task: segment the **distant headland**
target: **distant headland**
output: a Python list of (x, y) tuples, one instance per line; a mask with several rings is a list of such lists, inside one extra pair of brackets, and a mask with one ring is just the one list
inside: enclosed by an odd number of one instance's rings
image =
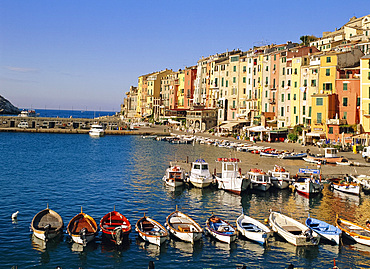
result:
[(9, 101), (2, 96), (0, 94), (0, 114), (3, 114), (14, 115), (18, 114), (22, 111), (16, 107)]

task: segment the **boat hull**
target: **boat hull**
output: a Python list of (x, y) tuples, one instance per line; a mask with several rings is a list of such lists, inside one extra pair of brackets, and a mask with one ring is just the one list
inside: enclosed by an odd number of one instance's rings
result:
[(230, 244), (235, 241), (237, 236), (236, 233), (232, 235), (226, 235), (218, 233), (215, 231), (207, 227), (206, 226), (206, 231), (213, 237), (219, 241), (222, 242), (229, 244)]
[(314, 231), (318, 234), (324, 239), (330, 242), (331, 243), (338, 245), (340, 244), (340, 240), (342, 233), (342, 231), (334, 226), (327, 223), (323, 221), (312, 218), (308, 217), (310, 218), (307, 218), (305, 223), (307, 227), (308, 227)]
[(100, 221), (100, 228), (102, 232), (102, 236), (104, 240), (108, 241), (117, 245), (122, 245), (128, 241), (128, 237), (131, 231), (131, 225), (129, 221), (125, 216), (120, 213), (116, 211), (113, 211), (106, 214)]
[(237, 236), (236, 230), (235, 229), (231, 224), (224, 220), (220, 218), (213, 215), (207, 220), (205, 229), (207, 233), (208, 233), (213, 237), (219, 241), (222, 242), (229, 244), (235, 241)]
[(197, 223), (191, 218), (185, 214), (179, 211), (175, 211), (169, 215), (166, 219), (166, 227), (169, 233), (175, 237), (183, 241), (193, 243), (201, 239), (203, 230), (198, 223)]
[(322, 192), (323, 186), (321, 183), (317, 183), (313, 182), (309, 181), (311, 182), (297, 182), (293, 183), (293, 185), (296, 191), (302, 195), (306, 197), (309, 197), (317, 195)]
[(86, 214), (81, 212), (74, 217), (72, 218), (67, 227), (67, 231), (68, 233), (71, 237), (74, 242), (85, 246), (87, 244), (93, 240), (94, 240), (95, 236), (97, 233), (97, 225), (94, 219), (90, 216)]
[(189, 180), (194, 187), (200, 188), (204, 188), (208, 187), (212, 184), (213, 180), (212, 177), (206, 178), (202, 178), (191, 176), (190, 176)]
[(42, 240), (47, 241), (56, 237), (62, 233), (64, 224), (62, 219), (60, 215), (54, 211), (48, 208), (46, 208), (35, 215), (31, 223), (31, 228), (35, 237)]
[(149, 243), (154, 244), (158, 246), (161, 246), (168, 238), (168, 233), (166, 229), (160, 224), (156, 221), (148, 217), (144, 216), (143, 218), (139, 219), (137, 223), (136, 222), (136, 227), (135, 229), (143, 240)]
[(349, 185), (343, 184), (345, 185), (333, 183), (332, 185), (333, 189), (338, 191), (350, 194), (356, 195), (360, 195), (360, 185)]
[(269, 218), (269, 222), (272, 229), (276, 233), (283, 238), (288, 242), (296, 246), (311, 246), (318, 245), (320, 240), (320, 236), (316, 232), (312, 231), (312, 236), (313, 240), (309, 239), (308, 237), (304, 235), (308, 228), (304, 225), (293, 219), (279, 213), (275, 212), (271, 212)]
[(343, 233), (346, 237), (356, 242), (357, 243), (365, 245), (370, 246), (370, 229), (361, 226), (351, 222), (337, 217), (336, 221), (336, 225)]
[(261, 183), (253, 183), (252, 181), (251, 185), (253, 190), (255, 190), (264, 191), (264, 192), (269, 190), (271, 186), (271, 184)]
[(239, 233), (243, 236), (251, 240), (260, 244), (265, 244), (270, 236), (271, 235), (271, 231), (267, 226), (256, 220), (250, 217), (243, 215), (239, 216), (236, 222)]

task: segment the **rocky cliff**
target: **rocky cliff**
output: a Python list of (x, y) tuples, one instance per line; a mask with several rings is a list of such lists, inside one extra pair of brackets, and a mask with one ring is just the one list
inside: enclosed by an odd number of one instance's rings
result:
[(0, 95), (0, 114), (11, 114), (11, 115), (15, 114), (19, 114), (21, 112), (18, 108), (13, 105), (6, 99)]

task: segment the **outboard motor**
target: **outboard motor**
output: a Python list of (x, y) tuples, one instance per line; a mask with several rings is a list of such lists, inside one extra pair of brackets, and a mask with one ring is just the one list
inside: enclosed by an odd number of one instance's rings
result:
[(314, 244), (316, 245), (317, 243), (317, 239), (313, 237), (313, 231), (311, 229), (307, 229), (304, 233), (305, 238), (306, 236), (306, 241), (310, 241)]
[(45, 232), (44, 233), (46, 243), (48, 241), (48, 237), (51, 226), (51, 224), (48, 224), (45, 226), (44, 227)]
[(83, 243), (83, 246), (86, 246), (87, 242), (86, 235), (88, 231), (87, 232), (87, 228), (84, 228), (80, 230), (79, 234), (81, 239)]
[(122, 245), (123, 240), (122, 236), (123, 238), (123, 232), (121, 227), (118, 227), (114, 229), (114, 233), (113, 236), (116, 242), (116, 245), (120, 246), (121, 245)]

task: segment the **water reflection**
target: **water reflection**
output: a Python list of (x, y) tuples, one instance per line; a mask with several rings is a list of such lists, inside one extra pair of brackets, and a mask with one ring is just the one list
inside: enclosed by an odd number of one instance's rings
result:
[(159, 246), (146, 242), (140, 238), (138, 237), (136, 240), (136, 244), (138, 245), (140, 249), (144, 250), (147, 254), (149, 256), (154, 258), (163, 254), (167, 252), (167, 248), (166, 243), (165, 243), (160, 246)]
[(208, 241), (210, 245), (222, 251), (221, 253), (226, 257), (229, 257), (233, 251), (237, 248), (237, 246), (235, 242), (233, 242), (230, 244), (218, 241), (213, 237), (211, 235), (207, 234), (205, 237), (207, 241)]
[(201, 254), (203, 247), (203, 242), (201, 238), (201, 240), (196, 242), (193, 244), (175, 239), (176, 238), (171, 238), (170, 243), (169, 241), (169, 246), (178, 250), (178, 253), (182, 256), (187, 257), (194, 256), (198, 256)]
[(280, 238), (276, 238), (275, 242), (270, 245), (274, 247), (274, 248), (278, 248), (280, 253), (281, 252), (288, 253), (294, 254), (294, 255), (308, 260), (312, 260), (316, 259), (319, 255), (319, 247), (317, 246), (295, 246), (285, 241), (283, 241), (283, 239), (279, 237)]
[(98, 247), (98, 246), (97, 242), (93, 241), (91, 241), (84, 247), (83, 245), (73, 242), (71, 244), (71, 250), (74, 252), (86, 253), (95, 251)]
[(58, 236), (47, 242), (38, 238), (33, 234), (32, 233), (31, 240), (32, 248), (40, 252), (52, 251), (56, 249), (57, 248), (59, 243), (63, 240), (63, 238), (62, 236)]

